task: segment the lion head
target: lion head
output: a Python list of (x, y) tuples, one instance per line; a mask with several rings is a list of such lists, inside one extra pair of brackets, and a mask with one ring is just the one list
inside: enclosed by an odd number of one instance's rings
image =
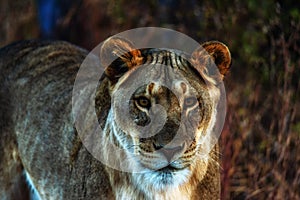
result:
[[(111, 105), (106, 122), (106, 132), (105, 137), (110, 139), (103, 139), (107, 142), (110, 142), (124, 151), (131, 167), (139, 172), (132, 177), (137, 188), (142, 185), (144, 188), (160, 190), (179, 186), (190, 181), (192, 176), (197, 176), (193, 180), (201, 181), (206, 173), (209, 161), (213, 159), (209, 155), (215, 143), (214, 133), (218, 113), (217, 109), (221, 94), (220, 88), (218, 86), (229, 69), (231, 61), (229, 50), (225, 45), (219, 42), (210, 42), (204, 44), (194, 51), (191, 56), (179, 51), (170, 49), (137, 49), (127, 40), (115, 37), (109, 39), (103, 44), (100, 55), (101, 63), (106, 67), (105, 75), (109, 83), (109, 96)], [(121, 159), (117, 155), (114, 159)]]

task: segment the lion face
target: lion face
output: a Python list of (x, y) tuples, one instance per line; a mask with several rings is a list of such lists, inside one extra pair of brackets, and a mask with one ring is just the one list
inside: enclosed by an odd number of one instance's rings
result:
[[(197, 52), (201, 57), (198, 62), (196, 56), (190, 57), (172, 50), (161, 50), (153, 49), (135, 50), (126, 40), (126, 46), (130, 49), (118, 48), (118, 50), (109, 49), (124, 42), (117, 37), (116, 41), (111, 41), (104, 45), (102, 53), (108, 56), (108, 52), (114, 52), (112, 56), (117, 56), (117, 60), (110, 64), (105, 73), (112, 83), (110, 93), (114, 110), (111, 124), (118, 128), (113, 128), (115, 140), (133, 159), (133, 165), (137, 165), (143, 169), (141, 173), (134, 176), (136, 184), (141, 184), (158, 189), (180, 185), (188, 180), (197, 171), (199, 177), (203, 177), (206, 172), (207, 165), (209, 157), (210, 133), (213, 129), (216, 118), (216, 109), (219, 96), (219, 92), (215, 84), (214, 80), (205, 75), (205, 65), (210, 62), (205, 59), (210, 59)], [(201, 166), (201, 170), (194, 170)], [(113, 102), (122, 102), (117, 105)], [(105, 64), (105, 56), (103, 59)]]
[[(198, 76), (195, 72), (191, 70), (191, 65), (182, 54), (180, 58), (176, 55), (168, 51), (155, 51), (156, 57), (159, 53), (161, 57), (168, 57), (175, 62), (171, 63), (158, 62), (160, 64), (145, 61), (143, 70), (152, 72), (145, 77), (143, 76), (144, 72), (139, 72), (139, 69), (129, 71), (120, 78), (112, 90), (112, 100), (124, 102), (121, 107), (116, 109), (115, 116), (116, 124), (121, 125), (122, 132), (128, 137), (120, 141), (126, 149), (128, 144), (132, 144), (128, 151), (129, 155), (134, 157), (136, 162), (133, 165), (138, 165), (145, 170), (144, 179), (152, 180), (153, 184), (158, 186), (175, 185), (182, 182), (187, 179), (192, 172), (197, 163), (195, 161), (204, 154), (201, 150), (200, 138), (206, 135), (206, 131), (210, 125), (215, 101), (211, 96), (205, 81)], [(136, 84), (137, 79), (147, 79), (151, 82), (144, 84)], [(118, 98), (121, 94), (127, 94), (129, 101)], [(153, 50), (150, 52), (143, 52), (143, 54), (151, 55), (154, 54)], [(128, 114), (123, 109), (127, 107), (129, 108)]]
[(134, 93), (129, 103), (130, 109), (130, 119), (140, 126), (146, 126), (152, 123), (158, 123), (154, 116), (151, 116), (151, 112), (155, 112), (155, 107), (159, 105), (157, 110), (162, 109), (165, 113), (165, 122), (160, 130), (150, 136), (143, 137), (142, 132), (138, 133), (141, 137), (134, 137), (134, 154), (138, 159), (139, 164), (148, 169), (148, 173), (144, 174), (144, 178), (150, 180), (156, 180), (154, 184), (159, 186), (166, 185), (176, 185), (186, 180), (191, 173), (193, 168), (196, 164), (195, 161), (197, 157), (201, 156), (199, 141), (201, 134), (204, 134), (201, 127), (207, 126), (211, 116), (209, 109), (211, 107), (210, 103), (203, 102), (203, 96), (200, 94), (193, 96), (188, 92), (188, 86), (183, 83), (179, 83), (176, 89), (186, 93), (179, 98), (168, 88), (155, 83), (151, 83), (140, 88)]

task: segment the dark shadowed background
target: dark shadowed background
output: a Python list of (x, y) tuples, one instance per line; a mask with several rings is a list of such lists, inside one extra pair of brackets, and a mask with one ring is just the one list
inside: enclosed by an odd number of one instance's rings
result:
[(139, 0), (135, 1), (123, 0), (11, 0), (0, 0), (0, 47), (17, 40), (36, 38), (45, 38), (66, 40), (90, 50), (111, 35), (133, 28), (148, 26), (154, 26), (170, 28), (184, 33), (201, 43), (210, 40), (218, 40), (227, 44), (232, 53), (233, 62), (231, 72), (225, 79), (228, 103), (228, 111), (226, 123), (221, 137), (222, 199), (300, 199), (300, 69), (300, 4), (299, 0), (273, 1), (251, 0), (247, 1), (237, 0), (232, 1), (224, 0), (209, 1), (183, 0)]

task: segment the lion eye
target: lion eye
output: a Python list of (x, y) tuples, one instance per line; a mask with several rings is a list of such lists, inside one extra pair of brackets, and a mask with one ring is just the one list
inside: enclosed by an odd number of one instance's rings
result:
[(144, 108), (150, 108), (151, 104), (150, 100), (148, 98), (144, 97), (139, 97), (136, 101), (138, 105)]
[(192, 107), (197, 104), (197, 99), (193, 97), (188, 97), (190, 98), (186, 98), (184, 102), (184, 106), (187, 107)]

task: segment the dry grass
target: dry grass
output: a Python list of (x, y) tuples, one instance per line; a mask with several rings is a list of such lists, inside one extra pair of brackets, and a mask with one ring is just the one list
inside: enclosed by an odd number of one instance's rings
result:
[(38, 31), (37, 14), (34, 3), (34, 0), (14, 1), (0, 0), (0, 47), (15, 41), (27, 38), (33, 38), (38, 36)]
[(269, 62), (266, 80), (261, 79), (258, 74), (253, 74), (259, 78), (248, 79), (247, 75), (244, 84), (239, 84), (229, 81), (228, 93), (229, 111), (227, 118), (227, 123), (222, 135), (223, 151), (223, 166), (224, 170), (223, 179), (223, 199), (300, 199), (300, 115), (299, 111), (300, 107), (300, 100), (299, 96), (300, 92), (299, 70), (300, 58), (299, 33), (300, 27), (298, 23), (291, 35), (280, 34), (278, 37), (270, 36), (269, 58)]

